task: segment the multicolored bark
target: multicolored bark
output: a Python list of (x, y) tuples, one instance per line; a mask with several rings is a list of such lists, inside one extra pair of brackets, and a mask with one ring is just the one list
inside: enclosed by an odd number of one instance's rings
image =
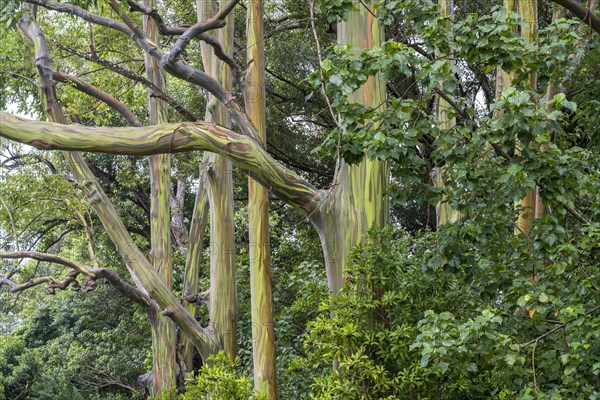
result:
[[(509, 6), (511, 10), (518, 13), (521, 18), (520, 35), (526, 42), (531, 43), (535, 42), (537, 38), (538, 22), (538, 7), (537, 0), (513, 0), (511, 1), (505, 1), (505, 7)], [(529, 235), (532, 229), (534, 219), (544, 214), (544, 208), (539, 195), (539, 188), (536, 188), (528, 190), (524, 198), (520, 200), (517, 204), (521, 209), (516, 223), (515, 232), (517, 234)], [(530, 88), (535, 89), (537, 84), (537, 74), (530, 74), (529, 84)], [(516, 152), (519, 153), (521, 144), (517, 142), (516, 147)]]
[(90, 127), (79, 125), (62, 125), (49, 122), (34, 121), (0, 112), (0, 136), (45, 150), (61, 150), (95, 152), (120, 155), (144, 156), (153, 154), (170, 153), (199, 150), (217, 153), (225, 156), (263, 185), (269, 188), (274, 195), (289, 204), (303, 211), (308, 215), (313, 215), (329, 191), (321, 191), (294, 172), (279, 163), (271, 156), (253, 139), (212, 123), (206, 122), (191, 122), (173, 123), (136, 128), (124, 127)]
[[(309, 214), (320, 235), (326, 262), (329, 288), (334, 294), (343, 287), (343, 271), (353, 247), (363, 241), (369, 229), (385, 226), (389, 219), (389, 210), (388, 199), (385, 192), (388, 181), (389, 169), (387, 163), (365, 157), (358, 165), (349, 165), (342, 161), (337, 172), (331, 190), (321, 192), (322, 206), (313, 214)], [(374, 12), (376, 1), (366, 3), (350, 13), (347, 20), (338, 24), (338, 43), (367, 49), (379, 46), (384, 40), (383, 28), (379, 24)], [(379, 76), (371, 76), (365, 84), (349, 96), (349, 101), (374, 108), (386, 107), (386, 84)]]
[[(198, 181), (198, 185), (192, 217), (190, 224), (189, 237), (189, 244), (186, 257), (186, 262), (183, 280), (183, 297), (195, 295), (200, 292), (199, 279), (202, 263), (202, 259), (204, 236), (209, 213), (208, 204), (208, 178), (206, 170), (206, 163), (201, 163)], [(192, 371), (194, 367), (193, 361), (194, 355), (194, 347), (189, 339), (182, 337), (180, 341), (184, 362), (188, 371)], [(197, 312), (197, 304), (190, 302), (185, 302), (184, 307), (191, 315), (196, 316)], [(207, 154), (203, 157), (207, 162)]]
[[(94, 208), (106, 231), (119, 253), (123, 258), (130, 273), (139, 289), (157, 303), (163, 313), (171, 318), (193, 342), (204, 358), (212, 352), (216, 345), (214, 337), (204, 330), (198, 323), (179, 303), (161, 277), (142, 254), (127, 231), (120, 217), (79, 152), (64, 151), (64, 156), (74, 177)], [(35, 22), (24, 16), (18, 25), (21, 31), (34, 43), (36, 66), (39, 76), (41, 97), (45, 111), (49, 119), (58, 123), (48, 123), (60, 132), (68, 128), (65, 124), (66, 120), (57, 100), (52, 77), (48, 47), (44, 37)], [(0, 131), (8, 127), (21, 119), (3, 113), (0, 117)], [(74, 150), (64, 148), (61, 150)]]
[[(233, 211), (233, 200), (232, 165), (230, 160), (216, 152), (208, 156), (209, 204), (210, 210), (210, 238), (211, 242), (210, 257), (210, 282), (209, 315), (211, 327), (219, 339), (224, 351), (233, 361), (236, 350), (237, 298)], [(203, 63), (205, 72), (219, 83), (226, 92), (230, 93), (232, 86), (232, 75), (230, 66), (215, 56), (214, 49), (204, 40), (201, 45)], [(232, 10), (225, 18), (225, 27), (206, 33), (214, 36), (220, 44), (223, 51), (227, 54), (233, 54), (233, 44), (234, 14)], [(220, 103), (211, 95), (207, 107), (207, 115), (212, 121), (228, 128), (232, 127), (229, 110), (224, 103)], [(207, 21), (219, 11), (216, 7), (221, 8), (227, 5), (227, 1), (209, 2), (197, 0), (198, 21)]]
[[(270, 230), (269, 221), (268, 190), (249, 176), (248, 183), (248, 191), (249, 239), (251, 306), (254, 382), (256, 390), (270, 400), (277, 399), (275, 345), (272, 288), (272, 278), (270, 260)], [(246, 85), (246, 111), (258, 134), (258, 140), (266, 149), (266, 120), (265, 83), (264, 79), (265, 67), (264, 44), (264, 0), (249, 2), (247, 9), (247, 66)]]
[[(151, 239), (150, 261), (170, 289), (172, 285), (171, 228), (170, 207), (171, 179), (170, 154), (149, 155), (150, 179), (150, 217)], [(153, 360), (151, 388), (151, 397), (153, 398), (176, 385), (176, 333), (175, 326), (171, 320), (164, 316), (157, 314), (151, 317)], [(168, 112), (167, 105), (162, 99), (152, 96), (152, 92), (148, 90), (149, 116), (149, 124), (154, 125), (168, 122)], [(155, 85), (160, 91), (165, 92), (166, 79), (162, 68), (156, 59), (145, 53), (145, 67), (147, 79)], [(160, 38), (155, 21), (150, 16), (143, 16), (143, 29), (148, 38), (155, 43), (160, 43)], [(143, 4), (147, 7), (156, 7), (156, 2), (152, 0), (144, 0)]]

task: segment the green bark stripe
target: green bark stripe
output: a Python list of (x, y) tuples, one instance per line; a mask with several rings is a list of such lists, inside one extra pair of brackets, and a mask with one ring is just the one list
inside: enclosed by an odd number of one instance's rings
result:
[[(272, 278), (270, 260), (270, 237), (268, 191), (249, 177), (248, 184), (249, 201), (248, 205), (249, 225), (251, 308), (254, 382), (256, 390), (270, 400), (277, 400), (275, 342), (272, 289)], [(264, 0), (249, 2), (247, 9), (247, 75), (248, 83), (245, 95), (246, 111), (258, 134), (257, 140), (266, 148), (266, 119), (265, 84), (264, 78), (265, 68), (263, 15), (264, 11)]]
[[(235, 357), (236, 347), (237, 299), (233, 212), (233, 194), (231, 168), (231, 161), (221, 152), (209, 155), (209, 169), (208, 173), (210, 214), (210, 235), (212, 248), (210, 252), (210, 281), (209, 316), (211, 328), (217, 336), (225, 353), (233, 360)], [(227, 94), (226, 98), (231, 98), (232, 77), (230, 67), (218, 59), (206, 42), (201, 42), (203, 64), (207, 73), (218, 82)], [(226, 18), (225, 28), (209, 31), (221, 43), (224, 53), (233, 54), (233, 31), (234, 15), (232, 10)], [(231, 123), (229, 109), (221, 103), (213, 104), (212, 96), (206, 109), (213, 121), (230, 129)], [(217, 3), (197, 0), (198, 21), (208, 20), (217, 12), (215, 6), (222, 8), (226, 2), (221, 0)]]
[[(189, 296), (200, 292), (199, 279), (202, 263), (202, 257), (204, 236), (208, 217), (208, 178), (205, 167), (208, 161), (207, 154), (205, 154), (200, 170), (199, 179), (192, 218), (190, 223), (189, 240), (189, 247), (186, 257), (186, 261), (183, 284), (183, 296)], [(185, 338), (182, 338), (183, 356), (188, 371), (192, 371), (193, 367), (193, 344)], [(197, 308), (197, 304), (187, 303), (183, 306), (191, 315), (196, 316)]]
[[(166, 283), (170, 289), (172, 285), (171, 224), (170, 211), (171, 176), (170, 154), (149, 155), (150, 179), (150, 217), (151, 241), (150, 260), (153, 266)], [(159, 396), (162, 392), (176, 386), (176, 335), (175, 326), (171, 320), (159, 314), (154, 316), (154, 323), (151, 324), (153, 357), (153, 378), (151, 384), (151, 394), (152, 398)], [(164, 72), (157, 59), (145, 52), (144, 56), (146, 75), (147, 79), (163, 92), (165, 92), (166, 80)], [(148, 89), (149, 118), (151, 126), (168, 122), (167, 102), (152, 95), (152, 91)], [(161, 43), (157, 25), (151, 17), (143, 16), (143, 23), (144, 32), (153, 43)], [(155, 8), (157, 3), (153, 0), (144, 0), (144, 6)]]
[[(214, 337), (206, 332), (195, 319), (191, 317), (179, 303), (165, 283), (142, 254), (127, 231), (121, 219), (80, 153), (65, 151), (64, 155), (71, 171), (82, 190), (93, 206), (107, 233), (123, 258), (130, 273), (138, 285), (167, 313), (193, 342), (203, 357), (207, 357), (215, 346)], [(49, 51), (45, 40), (36, 23), (24, 17), (19, 24), (19, 28), (35, 44), (35, 57), (39, 75), (40, 92), (45, 111), (50, 119), (59, 123), (47, 123), (59, 132), (70, 127), (63, 125), (66, 121), (57, 101), (51, 74)], [(18, 131), (22, 128), (33, 124), (9, 114), (0, 113), (0, 131), (6, 128)]]
[[(312, 218), (319, 232), (326, 260), (329, 288), (335, 294), (343, 285), (343, 269), (348, 260), (349, 253), (353, 247), (364, 239), (369, 229), (382, 226), (388, 223), (389, 206), (385, 191), (388, 181), (389, 167), (387, 163), (365, 157), (358, 165), (342, 164), (337, 174), (332, 192), (327, 196), (322, 208)], [(338, 24), (338, 43), (369, 49), (382, 45), (384, 38), (384, 32), (375, 15), (377, 1), (368, 1), (350, 12), (347, 19)], [(385, 82), (378, 76), (371, 76), (365, 84), (349, 96), (349, 101), (371, 107), (380, 109), (386, 105)]]

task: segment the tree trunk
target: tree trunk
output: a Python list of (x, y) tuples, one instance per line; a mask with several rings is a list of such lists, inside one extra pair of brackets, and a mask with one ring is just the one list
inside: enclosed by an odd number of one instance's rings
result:
[[(527, 42), (532, 43), (536, 40), (537, 34), (537, 0), (504, 0), (504, 6), (508, 11), (518, 13), (523, 21), (520, 30), (520, 34)], [(539, 194), (539, 190), (537, 187), (530, 190), (526, 193), (525, 197), (516, 203), (521, 209), (516, 222), (515, 233), (527, 236), (530, 234), (534, 219), (544, 213)], [(514, 74), (499, 70), (497, 75), (496, 96), (498, 99), (503, 90), (510, 86), (515, 77)], [(537, 82), (537, 78), (536, 74), (531, 74), (529, 84), (532, 89), (535, 89)], [(519, 151), (520, 143), (515, 143), (517, 154)]]
[[(254, 383), (256, 390), (270, 400), (277, 399), (274, 325), (270, 255), (270, 235), (268, 197), (268, 190), (249, 176), (248, 185), (249, 244), (252, 332)], [(264, 45), (264, 26), (263, 22), (264, 6), (263, 0), (248, 2), (247, 13), (247, 65), (246, 112), (257, 130), (259, 142), (266, 148), (266, 113), (264, 71), (265, 66)]]
[[(124, 261), (138, 288), (161, 307), (163, 313), (171, 318), (194, 344), (204, 358), (210, 353), (215, 346), (214, 336), (201, 327), (197, 321), (183, 308), (174, 296), (162, 278), (142, 254), (127, 231), (119, 215), (92, 173), (82, 155), (76, 151), (63, 151), (64, 156), (75, 179), (94, 209), (111, 240)], [(19, 23), (19, 28), (35, 46), (35, 58), (40, 84), (40, 94), (44, 110), (50, 120), (59, 124), (57, 131), (63, 132), (69, 128), (56, 97), (52, 76), (48, 46), (44, 37), (35, 22), (30, 20), (28, 15), (24, 15)], [(0, 124), (0, 131), (10, 127), (10, 122)], [(72, 144), (82, 145), (82, 141), (77, 139)], [(1, 113), (3, 120), (8, 115)]]
[[(438, 227), (444, 224), (454, 222), (460, 220), (460, 213), (452, 208), (447, 201), (446, 196), (442, 196), (436, 205), (436, 226)], [(438, 95), (436, 113), (439, 127), (443, 132), (453, 128), (456, 123), (455, 118), (448, 118), (448, 112), (453, 109), (446, 99)], [(439, 167), (434, 167), (431, 172), (432, 183), (436, 187), (441, 188), (445, 188), (444, 179), (444, 169)], [(442, 16), (449, 16), (453, 15), (454, 4), (454, 0), (438, 0)], [(444, 54), (436, 53), (436, 57), (444, 57)]]
[[(337, 293), (343, 286), (343, 269), (347, 264), (349, 255), (353, 247), (362, 242), (370, 229), (383, 227), (389, 220), (389, 206), (387, 196), (385, 192), (388, 181), (389, 169), (387, 163), (377, 160), (371, 160), (366, 157), (359, 164), (349, 165), (341, 160), (331, 189), (322, 193), (322, 207), (310, 217), (319, 233), (326, 261), (328, 284), (332, 293)], [(365, 3), (351, 12), (346, 21), (338, 23), (338, 43), (369, 49), (380, 45), (384, 39), (383, 29), (375, 16), (375, 1)], [(349, 101), (374, 108), (385, 107), (386, 101), (385, 83), (379, 76), (369, 77), (364, 85), (349, 96)]]
[[(206, 171), (206, 163), (203, 162), (200, 168), (197, 190), (192, 218), (190, 223), (189, 240), (189, 245), (186, 257), (186, 262), (183, 280), (183, 297), (199, 294), (201, 291), (199, 284), (199, 279), (202, 263), (202, 257), (204, 237), (208, 216), (208, 179)], [(180, 341), (184, 362), (188, 371), (193, 371), (194, 367), (194, 347), (190, 340), (185, 337), (181, 337)], [(183, 305), (187, 311), (195, 317), (197, 313), (198, 301), (196, 302), (187, 302)], [(206, 153), (203, 159), (207, 159)]]
[[(151, 238), (150, 261), (170, 289), (172, 284), (171, 227), (170, 209), (171, 179), (170, 154), (149, 155), (150, 179), (150, 216)], [(153, 361), (151, 388), (151, 397), (155, 398), (164, 391), (176, 386), (176, 332), (174, 323), (166, 317), (160, 314), (155, 314), (151, 320)], [(152, 96), (152, 91), (148, 90), (149, 112), (149, 122), (152, 126), (168, 122), (167, 104), (162, 100)], [(146, 78), (162, 91), (165, 90), (166, 80), (162, 69), (157, 60), (146, 53), (145, 58)], [(144, 31), (153, 42), (159, 44), (160, 38), (155, 21), (150, 16), (143, 16)], [(156, 4), (154, 0), (144, 0), (144, 6), (155, 8)]]
[[(214, 331), (225, 352), (232, 360), (235, 358), (236, 346), (237, 302), (233, 212), (232, 164), (227, 158), (212, 152), (208, 157), (208, 170), (210, 217), (210, 282), (209, 315), (211, 327)], [(232, 86), (232, 76), (230, 68), (215, 56), (211, 47), (202, 41), (202, 56), (205, 72), (215, 78), (230, 93)], [(207, 106), (207, 116), (214, 122), (227, 128), (231, 128), (231, 118), (226, 106), (218, 102), (211, 96)], [(225, 53), (232, 55), (234, 15), (233, 10), (226, 18), (225, 28), (209, 32), (220, 42)], [(217, 11), (214, 7), (217, 2), (197, 0), (198, 19), (202, 21), (212, 17)], [(225, 5), (226, 1), (219, 0), (219, 7)]]

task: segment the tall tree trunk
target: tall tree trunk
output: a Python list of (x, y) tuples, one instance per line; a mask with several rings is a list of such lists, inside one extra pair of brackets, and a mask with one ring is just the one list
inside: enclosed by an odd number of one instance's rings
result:
[[(328, 284), (332, 293), (337, 293), (343, 286), (343, 271), (353, 247), (362, 242), (369, 229), (385, 226), (389, 220), (389, 203), (385, 192), (388, 181), (389, 168), (386, 162), (368, 159), (366, 156), (359, 164), (349, 165), (341, 160), (330, 190), (322, 192), (321, 208), (310, 217), (319, 232), (326, 261)], [(384, 39), (383, 27), (380, 26), (375, 15), (375, 7), (377, 1), (365, 2), (350, 13), (346, 21), (338, 23), (338, 43), (369, 49), (380, 45)], [(356, 103), (375, 108), (385, 106), (386, 100), (385, 83), (378, 75), (369, 78), (364, 85), (349, 96), (349, 102)]]
[[(520, 34), (527, 42), (532, 43), (536, 40), (537, 32), (537, 0), (504, 0), (504, 6), (507, 11), (520, 14), (523, 23), (520, 29)], [(533, 220), (538, 216), (543, 215), (543, 206), (541, 203), (537, 187), (526, 193), (525, 197), (516, 203), (521, 209), (516, 222), (515, 233), (527, 236), (531, 233)], [(514, 73), (508, 73), (500, 69), (497, 74), (496, 93), (496, 98), (499, 98), (503, 90), (510, 87), (515, 77)], [(537, 81), (537, 75), (531, 74), (529, 85), (535, 89)], [(515, 142), (516, 150), (518, 151), (520, 144)]]
[[(540, 200), (539, 189), (537, 186), (533, 189), (529, 190), (524, 198), (520, 200), (519, 204), (522, 210), (518, 217), (516, 228), (516, 232), (528, 236), (531, 232), (534, 219), (544, 214), (543, 205)], [(538, 5), (537, 0), (517, 0), (517, 11), (521, 17), (522, 23), (520, 33), (526, 42), (533, 43), (537, 40), (538, 20)], [(537, 83), (537, 74), (534, 73), (530, 75), (529, 86), (535, 90)], [(519, 149), (520, 144), (517, 143), (517, 152)]]
[[(249, 219), (250, 273), (252, 332), (254, 379), (255, 389), (270, 400), (277, 399), (274, 324), (272, 294), (272, 279), (270, 261), (270, 236), (268, 194), (268, 190), (249, 176), (248, 181), (248, 192), (249, 200), (248, 209)], [(258, 133), (260, 143), (266, 148), (266, 107), (264, 73), (265, 64), (264, 45), (264, 0), (257, 0), (248, 3), (247, 12), (247, 66), (246, 110)]]
[[(201, 271), (204, 236), (209, 213), (208, 202), (208, 180), (206, 168), (204, 161), (200, 167), (197, 192), (189, 231), (189, 245), (186, 257), (186, 262), (183, 280), (183, 297), (196, 295), (200, 295), (199, 277)], [(187, 337), (181, 337), (180, 343), (184, 362), (188, 371), (194, 370), (194, 345)], [(197, 297), (196, 302), (187, 301), (184, 305), (185, 309), (192, 315), (196, 317), (199, 300)], [(203, 158), (207, 159), (207, 153)]]
[[(440, 226), (447, 223), (459, 221), (460, 217), (460, 213), (452, 208), (444, 195), (436, 205), (436, 226)], [(439, 128), (444, 131), (451, 129), (455, 126), (456, 122), (455, 118), (448, 118), (447, 112), (453, 109), (448, 101), (440, 96), (438, 96), (437, 103), (437, 116)], [(432, 181), (434, 186), (440, 188), (445, 188), (443, 168), (438, 167), (434, 167), (431, 172)], [(454, 4), (454, 0), (438, 0), (442, 16), (449, 16), (453, 15)], [(445, 56), (440, 53), (436, 53), (437, 58)]]
[[(171, 229), (170, 207), (171, 179), (170, 154), (149, 155), (150, 177), (150, 216), (151, 238), (150, 262), (164, 280), (170, 289), (172, 284)], [(155, 314), (151, 319), (153, 362), (151, 389), (151, 397), (155, 398), (165, 390), (176, 386), (176, 332), (174, 323), (166, 317), (160, 314)], [(168, 115), (167, 104), (162, 100), (152, 95), (152, 91), (148, 90), (149, 110), (149, 121), (152, 126), (168, 122)], [(162, 91), (165, 91), (166, 81), (164, 72), (156, 59), (145, 53), (145, 64), (147, 79)], [(155, 21), (150, 16), (143, 16), (144, 31), (153, 42), (159, 44), (160, 38)], [(144, 0), (144, 6), (155, 8), (156, 4), (154, 0)]]
[[(209, 313), (210, 323), (225, 352), (232, 360), (235, 358), (236, 346), (237, 302), (233, 212), (232, 163), (224, 157), (211, 152), (208, 156), (209, 203), (210, 207), (210, 280)], [(217, 79), (222, 86), (230, 93), (232, 86), (232, 76), (230, 68), (213, 54), (213, 49), (204, 42), (201, 46), (205, 72)], [(224, 28), (209, 32), (220, 42), (225, 53), (232, 54), (233, 46), (234, 11), (226, 16), (226, 24)], [(231, 118), (226, 106), (218, 102), (211, 96), (207, 106), (207, 116), (214, 122), (225, 127), (231, 127)], [(197, 0), (198, 19), (202, 21), (211, 17), (217, 12), (216, 7), (217, 2)], [(220, 0), (217, 6), (222, 7), (227, 1)]]

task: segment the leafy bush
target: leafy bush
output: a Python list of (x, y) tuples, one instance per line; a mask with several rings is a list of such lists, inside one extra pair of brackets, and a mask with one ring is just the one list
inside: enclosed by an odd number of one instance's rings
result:
[(158, 400), (199, 400), (206, 399), (210, 394), (210, 398), (217, 400), (237, 400), (254, 399), (258, 400), (266, 398), (256, 394), (253, 388), (253, 383), (247, 376), (241, 375), (235, 370), (235, 364), (222, 351), (216, 355), (209, 358), (208, 363), (203, 366), (199, 372), (186, 383), (186, 390), (184, 394), (177, 395), (174, 390), (161, 396)]

